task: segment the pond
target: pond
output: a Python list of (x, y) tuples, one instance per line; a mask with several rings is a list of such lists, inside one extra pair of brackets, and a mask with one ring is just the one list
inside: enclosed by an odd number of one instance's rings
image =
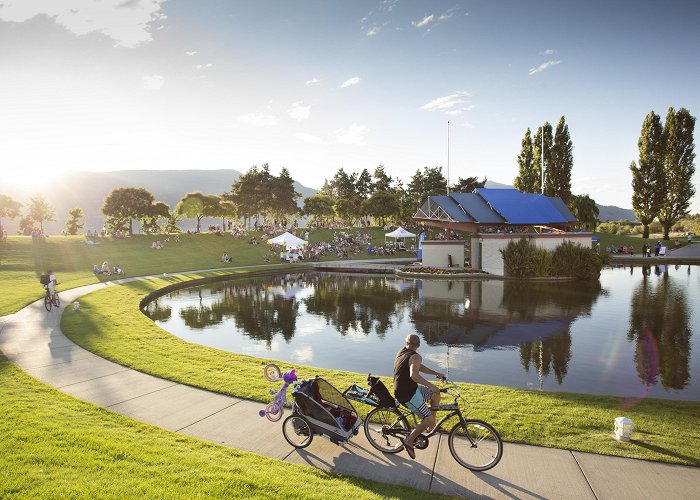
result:
[(700, 315), (692, 304), (700, 304), (700, 266), (625, 266), (604, 269), (599, 282), (522, 282), (495, 280), (453, 281), (405, 280), (392, 277), (311, 272), (241, 279), (185, 289), (159, 297), (146, 306), (146, 312), (160, 327), (187, 341), (234, 352), (306, 365), (391, 376), (394, 357), (408, 334), (416, 332), (422, 339), (421, 352), (426, 365), (447, 372), (452, 380), (551, 391), (689, 400), (700, 401), (700, 356), (698, 346)]

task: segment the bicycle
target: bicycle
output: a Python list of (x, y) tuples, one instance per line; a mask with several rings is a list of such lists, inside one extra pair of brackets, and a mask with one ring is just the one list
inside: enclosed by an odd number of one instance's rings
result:
[[(458, 421), (449, 432), (448, 445), (453, 458), (462, 466), (472, 471), (486, 471), (496, 466), (502, 457), (503, 445), (500, 435), (491, 425), (481, 420), (464, 418), (457, 401), (462, 398), (455, 382), (445, 379), (446, 383), (452, 384), (452, 388), (441, 388), (440, 392), (452, 396), (455, 401), (451, 404), (441, 404), (430, 409), (439, 412), (450, 412), (438, 421), (431, 433), (419, 435), (414, 441), (414, 448), (423, 449), (428, 447), (430, 437), (441, 431), (444, 423), (452, 417), (458, 417)], [(412, 416), (414, 426), (417, 422), (415, 415), (407, 409), (402, 408), (397, 401), (394, 407), (378, 406), (367, 414), (364, 424), (365, 435), (372, 446), (380, 451), (389, 454), (397, 453), (405, 449), (401, 439), (406, 437), (413, 431), (407, 416)], [(365, 403), (371, 404), (367, 398), (363, 398)]]
[(58, 293), (54, 291), (52, 295), (47, 285), (45, 287), (46, 292), (44, 299), (44, 304), (47, 311), (51, 311), (53, 306), (60, 307), (60, 301)]

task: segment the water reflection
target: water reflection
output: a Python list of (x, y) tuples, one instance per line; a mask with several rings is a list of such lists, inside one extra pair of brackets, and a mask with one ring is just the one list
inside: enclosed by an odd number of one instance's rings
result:
[(629, 328), (627, 335), (628, 340), (635, 343), (634, 359), (638, 377), (647, 388), (657, 384), (659, 377), (664, 389), (683, 389), (688, 383), (690, 376), (690, 320), (685, 290), (672, 279), (666, 266), (654, 266), (654, 275), (659, 278), (651, 277), (651, 266), (643, 266), (642, 271), (642, 279), (636, 287), (631, 299)]
[(146, 313), (164, 328), (186, 340), (241, 353), (330, 368), (390, 375), (394, 357), (407, 334), (417, 332), (422, 338), (421, 352), (428, 363), (448, 371), (453, 379), (480, 383), (576, 392), (682, 398), (680, 391), (700, 400), (700, 390), (691, 384), (692, 376), (699, 376), (698, 357), (692, 358), (694, 312), (688, 305), (700, 300), (696, 280), (700, 281), (700, 268), (646, 267), (605, 269), (599, 283), (568, 282), (463, 281), (403, 280), (380, 276), (309, 273), (250, 278), (185, 289), (157, 299), (146, 306)]

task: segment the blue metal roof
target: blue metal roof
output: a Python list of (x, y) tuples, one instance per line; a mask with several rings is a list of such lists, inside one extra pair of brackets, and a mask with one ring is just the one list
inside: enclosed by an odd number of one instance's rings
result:
[(454, 199), (467, 213), (471, 215), (476, 222), (481, 223), (486, 223), (501, 224), (506, 222), (506, 220), (490, 207), (486, 200), (482, 197), (474, 193), (451, 193), (450, 197)]
[(457, 201), (449, 196), (429, 196), (430, 200), (437, 204), (454, 220), (457, 222), (475, 222), (475, 219), (470, 216), (463, 211)]
[(482, 197), (501, 215), (511, 224), (533, 224), (564, 223), (569, 222), (553, 204), (549, 198), (541, 194), (522, 193), (515, 189), (489, 189), (479, 188), (474, 190)]
[(568, 222), (577, 222), (576, 218), (566, 205), (561, 198), (557, 197), (549, 197), (550, 202), (551, 202)]

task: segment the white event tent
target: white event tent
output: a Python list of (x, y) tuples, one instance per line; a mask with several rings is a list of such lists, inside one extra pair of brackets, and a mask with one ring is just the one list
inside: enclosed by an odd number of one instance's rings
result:
[(268, 240), (267, 239), (267, 243), (275, 245), (283, 245), (287, 248), (300, 248), (308, 244), (308, 242), (288, 232), (286, 232), (276, 237)]
[(400, 227), (395, 230), (389, 233), (385, 233), (385, 238), (395, 238), (395, 242), (400, 238), (416, 238), (416, 235), (406, 230), (402, 227)]

